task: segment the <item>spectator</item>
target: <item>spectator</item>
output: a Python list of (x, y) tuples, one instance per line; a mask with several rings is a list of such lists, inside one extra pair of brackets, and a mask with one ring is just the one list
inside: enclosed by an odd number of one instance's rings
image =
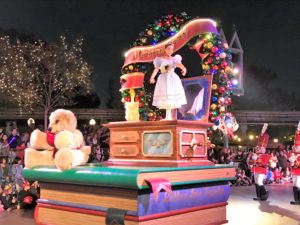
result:
[(241, 162), (243, 158), (243, 155), (241, 150), (239, 150), (238, 149), (237, 154), (234, 158), (234, 161), (237, 162)]
[(3, 189), (4, 187), (5, 186), (7, 182), (7, 178), (10, 178), (12, 175), (12, 173), (10, 165), (7, 164), (6, 159), (7, 158), (2, 158), (0, 166), (0, 185), (1, 185)]
[(100, 147), (103, 155), (103, 161), (105, 161), (109, 159), (109, 153), (110, 155), (109, 148), (109, 136), (105, 136), (107, 137), (100, 143)]
[(18, 208), (25, 209), (31, 208), (35, 207), (38, 196), (33, 194), (30, 190), (31, 187), (29, 182), (28, 181), (24, 181), (23, 186), (23, 190), (20, 191), (18, 195)]
[(214, 163), (217, 164), (218, 162), (218, 161), (215, 155), (215, 150), (212, 148), (211, 147), (208, 151), (208, 160), (209, 160)]
[(103, 158), (103, 152), (100, 146), (101, 145), (97, 145), (95, 151), (95, 159), (97, 162), (101, 162)]
[(25, 133), (21, 135), (21, 139), (20, 144), (19, 142), (16, 148), (16, 157), (22, 159), (20, 160), (24, 160), (24, 152), (27, 147), (28, 147), (30, 142), (29, 141), (30, 136), (29, 133), (25, 132)]
[(241, 174), (242, 181), (242, 185), (247, 185), (251, 186), (252, 185), (251, 178), (250, 179), (247, 175), (246, 177), (246, 174), (244, 170), (242, 170), (242, 176)]
[(17, 185), (22, 186), (23, 182), (24, 182), (23, 173), (23, 163), (21, 159), (18, 159), (18, 163), (15, 166), (15, 181)]
[(7, 135), (3, 133), (1, 133), (0, 146), (0, 157), (3, 157), (8, 158), (9, 154), (9, 150), (8, 139)]
[(275, 168), (273, 175), (274, 173), (274, 179), (275, 183), (283, 183), (282, 177), (283, 179), (282, 173), (279, 168)]
[(284, 154), (283, 150), (280, 150), (278, 158), (278, 164), (281, 169), (282, 169), (283, 177), (285, 177), (286, 176), (288, 164), (287, 159)]
[(3, 205), (5, 210), (10, 211), (14, 209), (15, 209), (15, 207), (17, 200), (12, 194), (12, 189), (11, 185), (7, 184), (4, 189), (0, 197), (0, 199)]
[(15, 159), (16, 155), (16, 151), (17, 145), (18, 147), (21, 143), (21, 140), (17, 132), (17, 128), (13, 128), (12, 131), (11, 135), (8, 138), (8, 143), (10, 147), (9, 155), (10, 161), (10, 163), (13, 163)]
[(290, 167), (293, 167), (294, 165), (294, 163), (296, 159), (295, 153), (293, 152), (292, 152), (288, 160), (289, 160), (290, 164)]
[(273, 153), (275, 152), (271, 152), (270, 154), (271, 156), (270, 161), (270, 165), (273, 170), (276, 166), (277, 168), (278, 161), (277, 156)]
[(273, 183), (274, 179), (274, 175), (270, 167), (269, 168), (268, 166), (267, 171), (265, 182), (266, 184), (270, 184)]
[(244, 171), (239, 168), (237, 169), (236, 178), (237, 178), (236, 181), (235, 186), (240, 186), (251, 185), (251, 179), (245, 175), (245, 171)]

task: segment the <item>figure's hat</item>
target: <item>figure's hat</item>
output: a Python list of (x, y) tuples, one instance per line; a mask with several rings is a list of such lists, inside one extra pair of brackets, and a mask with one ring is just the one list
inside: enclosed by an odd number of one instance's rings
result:
[(263, 126), (262, 131), (261, 129), (261, 133), (258, 138), (258, 142), (257, 146), (259, 147), (263, 147), (266, 148), (268, 144), (269, 140), (269, 136), (266, 132), (268, 125), (266, 122)]
[(295, 135), (294, 146), (296, 147), (300, 146), (300, 121), (299, 121), (297, 129)]

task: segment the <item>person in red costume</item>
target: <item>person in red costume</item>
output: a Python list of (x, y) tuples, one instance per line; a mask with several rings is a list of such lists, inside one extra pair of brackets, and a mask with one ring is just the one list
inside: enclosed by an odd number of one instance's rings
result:
[(253, 198), (254, 200), (263, 201), (267, 200), (270, 193), (266, 190), (263, 182), (266, 176), (267, 172), (267, 167), (269, 166), (270, 158), (271, 160), (271, 155), (267, 154), (265, 154), (267, 145), (268, 145), (269, 140), (269, 136), (266, 132), (266, 131), (268, 124), (264, 123), (261, 133), (259, 136), (258, 140), (258, 144), (256, 150), (257, 154), (257, 158), (254, 165), (252, 169), (252, 171), (254, 174), (255, 182), (256, 194), (257, 198)]
[(297, 129), (295, 135), (294, 145), (293, 148), (296, 154), (296, 158), (293, 165), (291, 173), (293, 178), (293, 187), (294, 201), (291, 201), (290, 204), (296, 205), (300, 205), (300, 121), (299, 121)]

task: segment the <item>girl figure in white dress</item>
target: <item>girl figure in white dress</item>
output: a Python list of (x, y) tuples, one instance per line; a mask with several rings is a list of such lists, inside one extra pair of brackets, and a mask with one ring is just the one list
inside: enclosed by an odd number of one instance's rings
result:
[(153, 62), (155, 68), (151, 76), (150, 81), (151, 85), (155, 83), (155, 78), (159, 71), (159, 69), (161, 73), (157, 80), (154, 92), (152, 105), (156, 106), (157, 108), (166, 110), (166, 115), (165, 120), (169, 120), (176, 119), (176, 109), (187, 103), (185, 93), (180, 79), (178, 75), (174, 71), (177, 66), (182, 70), (182, 75), (185, 76), (186, 74), (186, 70), (185, 66), (181, 63), (182, 57), (179, 55), (172, 56), (174, 49), (174, 44), (167, 44), (165, 47), (165, 54), (160, 57), (156, 57)]

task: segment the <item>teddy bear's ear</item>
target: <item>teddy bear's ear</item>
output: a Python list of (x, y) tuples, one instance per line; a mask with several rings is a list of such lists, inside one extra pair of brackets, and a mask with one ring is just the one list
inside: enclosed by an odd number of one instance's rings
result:
[(70, 127), (75, 128), (77, 127), (77, 120), (73, 112), (69, 110), (66, 110), (65, 113), (67, 119), (70, 126)]
[(51, 122), (52, 121), (54, 116), (54, 112), (51, 112), (49, 118), (49, 122)]

